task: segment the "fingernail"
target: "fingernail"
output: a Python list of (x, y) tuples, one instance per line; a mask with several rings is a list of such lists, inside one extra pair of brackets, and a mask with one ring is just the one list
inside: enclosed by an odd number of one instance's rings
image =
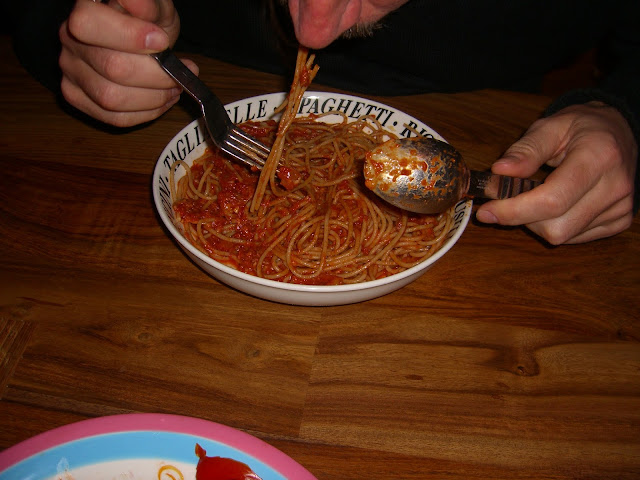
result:
[(519, 159), (516, 157), (502, 157), (495, 161), (493, 165), (512, 165), (518, 163)]
[(147, 49), (157, 51), (165, 49), (167, 45), (166, 35), (157, 31), (153, 31), (146, 35), (145, 42), (145, 46)]
[(497, 160), (499, 161), (503, 161), (511, 163), (518, 163), (523, 161), (526, 159), (526, 155), (522, 152), (516, 149), (510, 148), (505, 151)]
[(494, 167), (496, 165), (507, 165), (513, 163), (513, 161), (509, 159), (501, 158), (501, 159), (497, 160), (493, 163)]
[(493, 213), (490, 212), (485, 210), (478, 210), (476, 214), (476, 217), (480, 222), (492, 224), (498, 222), (498, 220)]

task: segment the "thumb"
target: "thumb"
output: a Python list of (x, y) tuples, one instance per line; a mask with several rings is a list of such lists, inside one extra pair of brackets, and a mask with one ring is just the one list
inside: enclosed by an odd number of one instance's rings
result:
[(173, 4), (172, 0), (116, 0), (121, 9), (122, 9), (132, 16), (137, 18), (154, 24), (160, 27), (165, 31), (169, 38), (170, 44), (174, 43), (179, 33), (180, 25), (179, 17)]
[(165, 2), (154, 0), (117, 0), (118, 6), (129, 14), (137, 18), (153, 23), (159, 23), (161, 15), (161, 4)]

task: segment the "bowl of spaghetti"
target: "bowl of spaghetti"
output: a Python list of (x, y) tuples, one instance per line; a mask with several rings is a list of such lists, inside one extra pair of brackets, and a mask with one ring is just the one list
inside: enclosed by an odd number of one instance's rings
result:
[[(270, 172), (252, 170), (241, 163), (225, 157), (207, 142), (204, 125), (197, 119), (176, 135), (166, 147), (157, 161), (152, 184), (155, 204), (163, 224), (187, 255), (206, 272), (219, 281), (244, 293), (267, 300), (294, 305), (325, 306), (362, 302), (393, 292), (421, 276), (451, 249), (462, 234), (471, 216), (471, 200), (463, 200), (441, 215), (417, 215), (397, 209), (378, 198), (364, 186), (363, 163), (365, 153), (388, 138), (427, 135), (443, 140), (439, 134), (422, 122), (388, 105), (351, 95), (306, 91), (300, 98), (280, 147), (282, 151), (277, 166)], [(225, 105), (231, 120), (253, 136), (270, 145), (274, 143), (285, 92), (244, 99)]]

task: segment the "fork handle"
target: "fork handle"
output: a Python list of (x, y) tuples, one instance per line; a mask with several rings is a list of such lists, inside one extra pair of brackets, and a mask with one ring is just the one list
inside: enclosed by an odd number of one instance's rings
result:
[(487, 172), (471, 170), (470, 175), (469, 188), (467, 192), (468, 196), (479, 198), (496, 199), (503, 199), (510, 198), (533, 189), (544, 182), (529, 179), (517, 178), (494, 174)]
[[(213, 128), (218, 131), (209, 132), (216, 138), (220, 138), (225, 135), (229, 128), (233, 125), (220, 99), (192, 72), (180, 61), (170, 48), (160, 52), (150, 54), (161, 66), (193, 99), (197, 101), (204, 116), (204, 106), (206, 103), (208, 125), (210, 129)], [(220, 132), (220, 137), (215, 136)], [(214, 111), (210, 111), (213, 107)]]

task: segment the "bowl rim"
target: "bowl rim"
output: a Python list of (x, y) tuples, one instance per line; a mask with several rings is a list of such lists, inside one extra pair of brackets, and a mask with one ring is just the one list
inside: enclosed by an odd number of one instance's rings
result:
[(308, 480), (317, 480), (305, 467), (276, 447), (253, 435), (229, 426), (205, 419), (177, 414), (153, 413), (129, 413), (95, 417), (63, 425), (35, 435), (0, 452), (0, 478), (6, 472), (19, 468), (23, 462), (38, 458), (44, 452), (90, 438), (114, 434), (157, 432), (198, 437), (214, 442), (218, 442), (254, 458), (287, 478), (298, 478)]
[[(161, 170), (165, 168), (164, 161), (166, 149), (177, 139), (183, 137), (188, 131), (196, 126), (200, 119), (195, 119), (174, 135), (164, 147), (156, 162), (152, 178), (152, 189), (155, 206), (164, 226), (168, 229), (174, 239), (190, 254), (211, 267), (236, 278), (268, 288), (274, 288), (285, 291), (304, 293), (318, 292), (327, 293), (351, 292), (375, 288), (401, 281), (407, 277), (426, 269), (437, 261), (449, 251), (456, 243), (466, 228), (471, 216), (472, 202), (470, 198), (461, 200), (451, 208), (456, 211), (464, 204), (464, 214), (460, 222), (454, 221), (456, 228), (455, 232), (447, 237), (438, 251), (433, 255), (422, 262), (406, 270), (380, 279), (350, 284), (334, 285), (311, 285), (290, 283), (267, 279), (242, 272), (217, 261), (202, 252), (189, 242), (179, 230), (166, 212), (160, 195), (159, 182)], [(367, 100), (363, 98), (347, 94), (324, 92), (309, 91), (304, 94), (312, 97), (333, 95), (356, 100)], [(262, 98), (266, 96), (283, 96), (285, 92), (275, 92), (237, 100), (225, 105), (225, 109), (236, 104)], [(388, 107), (388, 105), (370, 99), (371, 103)], [(429, 127), (439, 138), (446, 141), (442, 136)], [(416, 118), (403, 112), (402, 113), (412, 118)]]

